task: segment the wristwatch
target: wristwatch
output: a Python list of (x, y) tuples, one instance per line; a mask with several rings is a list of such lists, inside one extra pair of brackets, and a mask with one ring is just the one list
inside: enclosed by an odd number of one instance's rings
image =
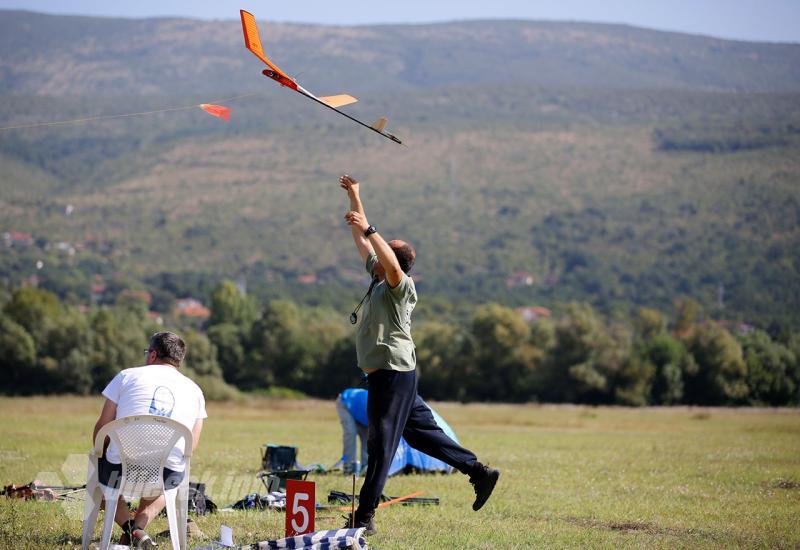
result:
[(367, 237), (377, 232), (377, 228), (374, 226), (370, 225), (364, 232), (364, 236)]

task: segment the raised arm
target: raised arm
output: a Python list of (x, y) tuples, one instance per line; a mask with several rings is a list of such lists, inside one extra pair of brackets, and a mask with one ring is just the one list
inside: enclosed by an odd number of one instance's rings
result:
[(377, 231), (367, 236), (363, 235), (369, 226), (359, 194), (359, 183), (349, 176), (345, 175), (340, 178), (340, 185), (347, 190), (351, 203), (351, 209), (344, 217), (350, 226), (355, 243), (364, 260), (373, 252), (377, 255), (378, 261), (385, 273), (386, 281), (391, 288), (396, 287), (402, 280), (403, 272), (393, 250)]
[[(350, 203), (350, 211), (357, 212), (366, 219), (359, 192), (359, 183), (347, 174), (340, 177), (340, 186), (347, 192)], [(367, 257), (374, 252), (373, 247), (364, 235), (363, 231), (361, 231), (355, 226), (351, 224), (351, 230), (354, 242), (362, 258), (362, 261), (366, 261)]]
[[(379, 262), (385, 272), (386, 283), (392, 288), (397, 287), (402, 280), (404, 274), (400, 266), (398, 259), (393, 250), (377, 231), (371, 234), (368, 238), (369, 243), (373, 246)], [(370, 226), (364, 217), (364, 224), (362, 233)]]

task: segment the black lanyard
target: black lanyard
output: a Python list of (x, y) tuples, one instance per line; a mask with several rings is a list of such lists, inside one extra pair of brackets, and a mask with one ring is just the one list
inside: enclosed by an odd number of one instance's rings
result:
[(374, 276), (366, 293), (350, 315), (350, 322), (355, 325), (358, 321), (358, 312), (362, 306), (365, 301), (369, 298), (375, 286), (379, 281), (377, 277)]

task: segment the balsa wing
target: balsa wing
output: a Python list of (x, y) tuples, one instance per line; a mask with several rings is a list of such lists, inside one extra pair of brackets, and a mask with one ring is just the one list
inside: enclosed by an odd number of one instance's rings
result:
[(327, 96), (319, 97), (318, 99), (327, 105), (331, 107), (336, 108), (354, 103), (358, 101), (355, 97), (345, 94), (339, 94), (341, 95)]

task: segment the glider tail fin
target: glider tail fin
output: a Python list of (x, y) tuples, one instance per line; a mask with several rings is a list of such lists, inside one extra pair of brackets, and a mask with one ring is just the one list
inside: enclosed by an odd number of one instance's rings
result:
[(265, 56), (260, 39), (255, 17), (250, 13), (244, 10), (240, 10), (244, 39), (246, 48), (259, 58), (263, 62), (267, 65), (276, 73), (290, 79), (286, 74)]
[(399, 144), (403, 144), (401, 140), (392, 134), (385, 131), (387, 123), (387, 119), (384, 117), (380, 117), (371, 127), (372, 129), (380, 133), (386, 137)]
[(382, 117), (376, 121), (371, 127), (379, 132), (383, 132), (387, 124), (387, 119), (384, 117)]

